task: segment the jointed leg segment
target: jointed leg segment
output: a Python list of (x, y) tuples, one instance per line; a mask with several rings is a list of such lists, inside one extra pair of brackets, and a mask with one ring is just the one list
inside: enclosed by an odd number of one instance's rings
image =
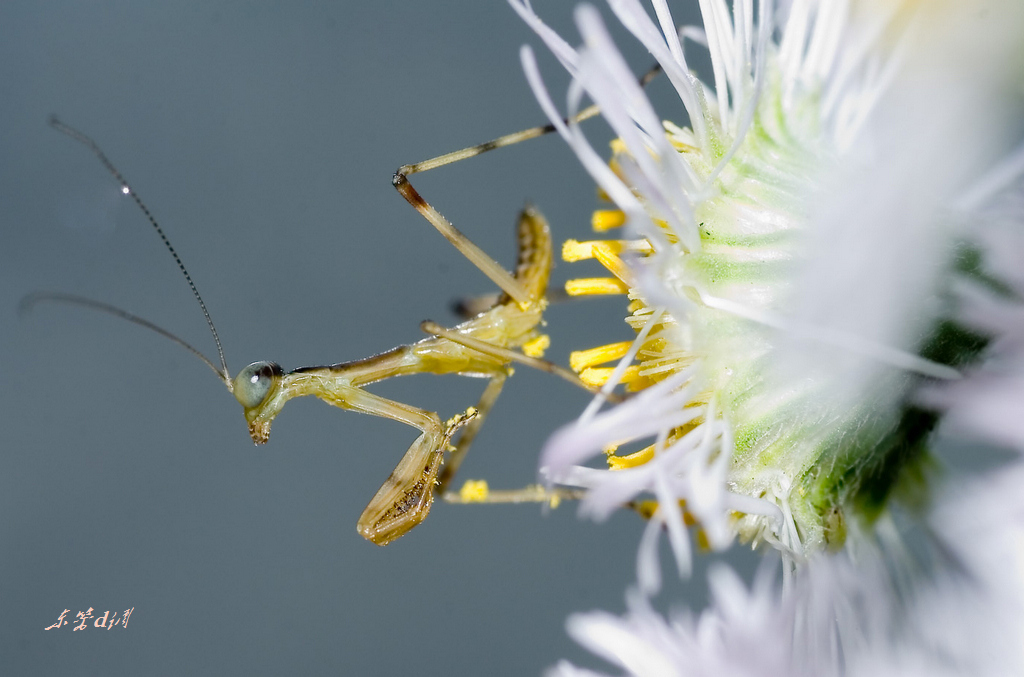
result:
[[(533, 209), (524, 210), (519, 223), (519, 264), (513, 276), (448, 221), (414, 189), (407, 177), (555, 131), (551, 124), (507, 135), (486, 143), (399, 168), (392, 180), (397, 190), (432, 225), (506, 294), (492, 307), (450, 330), (428, 322), (422, 326), (433, 337), (368, 360), (314, 370), (351, 383), (344, 401), (333, 400), (336, 405), (402, 421), (422, 432), (369, 504), (357, 524), (361, 535), (383, 546), (405, 533), (427, 516), (436, 483), (443, 494), (460, 465), (510, 373), (508, 364), (517, 362), (552, 373), (591, 391), (573, 372), (515, 350), (541, 338), (534, 328), (541, 322), (551, 258), (551, 237), (544, 218)], [(476, 407), (442, 424), (436, 414), (371, 395), (359, 386), (396, 375), (430, 372), (489, 376), (490, 380)], [(465, 425), (444, 469), (441, 464), (454, 433)], [(598, 115), (597, 106), (591, 106), (574, 117), (576, 122)], [(657, 72), (656, 68), (641, 79), (644, 84)], [(311, 393), (331, 401), (321, 393)]]

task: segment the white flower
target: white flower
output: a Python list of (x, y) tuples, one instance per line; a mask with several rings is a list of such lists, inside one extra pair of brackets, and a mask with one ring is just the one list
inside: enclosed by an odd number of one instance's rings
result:
[[(639, 494), (652, 493), (683, 572), (691, 556), (683, 522), (692, 516), (709, 546), (723, 549), (737, 532), (746, 542), (770, 542), (797, 559), (843, 542), (848, 520), (875, 520), (901, 482), (927, 459), (926, 438), (940, 417), (913, 399), (922, 385), (957, 378), (985, 344), (984, 337), (959, 325), (953, 287), (978, 272), (956, 268), (975, 238), (973, 211), (962, 206), (978, 191), (979, 170), (1005, 153), (1013, 119), (1003, 91), (1020, 56), (1021, 9), (1008, 2), (952, 3), (797, 1), (781, 16), (774, 2), (752, 0), (735, 0), (732, 15), (721, 0), (701, 1), (705, 30), (683, 29), (682, 35), (708, 45), (715, 86), (708, 91), (689, 71), (682, 42), (664, 1), (653, 2), (657, 25), (636, 0), (609, 0), (617, 19), (650, 51), (677, 92), (691, 126), (662, 122), (609, 38), (597, 10), (583, 5), (575, 14), (584, 45), (575, 50), (543, 24), (527, 4), (511, 3), (575, 78), (567, 99), (570, 120), (587, 94), (618, 136), (609, 164), (591, 147), (578, 123), (563, 123), (541, 80), (529, 47), (522, 52), (527, 78), (550, 119), (621, 214), (598, 213), (596, 226), (623, 220), (639, 240), (566, 243), (566, 259), (597, 258), (616, 279), (572, 281), (569, 293), (628, 292), (635, 341), (577, 353), (573, 363), (585, 379), (644, 392), (599, 414), (596, 402), (576, 423), (554, 434), (541, 459), (548, 481), (587, 487), (582, 511), (599, 519)], [(633, 457), (611, 457), (612, 471), (579, 465), (601, 451), (642, 440), (654, 442)], [(641, 566), (641, 583), (657, 584), (648, 568)], [(616, 370), (596, 366), (622, 358)]]
[[(727, 568), (715, 569), (710, 578), (713, 602), (699, 616), (679, 611), (665, 617), (654, 611), (642, 595), (629, 595), (629, 610), (622, 618), (600, 611), (571, 616), (568, 631), (577, 641), (627, 674), (656, 676), (683, 675), (849, 677), (1024, 674), (1024, 495), (1018, 489), (1024, 481), (1024, 463), (1017, 464), (943, 495), (929, 521), (933, 537), (927, 560), (921, 561), (905, 552), (889, 523), (882, 528), (884, 548), (866, 543), (838, 555), (823, 555), (780, 588), (772, 580), (770, 568), (763, 567), (750, 590)], [(563, 662), (551, 675), (587, 674)]]
[[(1018, 462), (963, 489), (934, 480), (931, 436), (944, 416), (960, 433), (1024, 449), (1024, 150), (1020, 139), (1024, 94), (1024, 4), (1011, 0), (795, 0), (791, 2), (699, 0), (705, 27), (677, 29), (665, 0), (652, 0), (653, 18), (637, 0), (608, 0), (616, 19), (651, 53), (683, 104), (677, 122), (662, 121), (612, 42), (596, 9), (582, 5), (575, 14), (583, 45), (575, 49), (547, 27), (524, 0), (509, 0), (572, 76), (565, 118), (551, 100), (529, 47), (521, 53), (529, 83), (547, 115), (615, 208), (594, 214), (598, 232), (625, 225), (631, 239), (565, 244), (566, 260), (595, 259), (615, 277), (570, 281), (569, 293), (628, 293), (630, 325), (637, 337), (573, 354), (573, 367), (606, 393), (621, 383), (636, 396), (603, 410), (600, 396), (577, 421), (554, 434), (543, 452), (540, 470), (549, 482), (586, 488), (580, 512), (600, 520), (628, 502), (650, 516), (638, 557), (638, 583), (623, 617), (593, 611), (569, 619), (572, 637), (623, 672), (642, 675), (729, 675), (1024, 674), (1024, 463)], [(783, 555), (784, 583), (764, 569), (749, 591), (727, 568), (712, 574), (713, 605), (702, 613), (658, 614), (647, 599), (658, 590), (657, 539), (666, 530), (681, 573), (689, 573), (691, 553), (687, 524), (697, 524), (703, 544), (722, 550), (735, 539), (774, 545)], [(576, 118), (586, 95), (617, 135), (610, 162), (591, 146)], [(927, 543), (927, 555), (908, 553), (889, 509), (902, 496)], [(691, 73), (684, 44), (707, 48), (712, 66), (710, 88)], [(605, 451), (609, 470), (583, 465)], [(593, 674), (562, 663), (558, 675)]]

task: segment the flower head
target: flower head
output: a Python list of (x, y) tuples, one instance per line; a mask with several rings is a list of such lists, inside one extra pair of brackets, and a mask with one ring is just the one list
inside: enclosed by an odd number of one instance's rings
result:
[[(746, 541), (772, 543), (796, 559), (843, 543), (851, 521), (868, 526), (928, 463), (927, 439), (941, 415), (916, 399), (921, 387), (959, 378), (987, 344), (987, 335), (959, 321), (955, 288), (980, 276), (972, 211), (962, 206), (980, 169), (1003, 152), (1009, 132), (1003, 63), (1020, 55), (1012, 26), (1020, 27), (1021, 11), (996, 1), (985, 12), (948, 3), (795, 1), (784, 14), (774, 1), (735, 0), (730, 15), (724, 2), (701, 2), (705, 28), (677, 30), (665, 1), (654, 1), (654, 18), (635, 0), (610, 0), (615, 17), (650, 51), (676, 91), (689, 125), (662, 121), (613, 44), (596, 9), (582, 5), (575, 15), (584, 45), (575, 50), (543, 24), (527, 4), (512, 3), (572, 75), (567, 124), (551, 101), (528, 48), (522, 58), (532, 88), (553, 123), (616, 208), (595, 215), (597, 229), (624, 223), (631, 238), (566, 244), (566, 259), (596, 258), (613, 277), (571, 281), (569, 293), (627, 293), (634, 339), (576, 353), (573, 364), (587, 380), (639, 392), (634, 398), (597, 414), (596, 406), (551, 438), (541, 461), (548, 480), (589, 488), (582, 510), (598, 519), (642, 493), (654, 493), (658, 507), (651, 524), (664, 524), (683, 571), (689, 562), (686, 521), (696, 521), (705, 544), (723, 549), (737, 533)], [(584, 94), (594, 101), (617, 135), (610, 163), (592, 148), (575, 118)], [(707, 88), (689, 71), (684, 44), (688, 39), (708, 48), (714, 85)], [(612, 470), (587, 469), (581, 462), (607, 451)], [(635, 442), (648, 445), (628, 456), (614, 450)]]
[[(685, 121), (662, 121), (615, 47), (597, 10), (583, 5), (575, 14), (583, 45), (574, 49), (542, 22), (525, 1), (510, 0), (572, 76), (565, 121), (547, 92), (529, 47), (521, 53), (528, 80), (547, 115), (615, 208), (595, 212), (595, 230), (625, 227), (628, 238), (566, 243), (564, 259), (596, 259), (612, 277), (571, 281), (569, 293), (626, 293), (634, 338), (574, 353), (573, 367), (605, 393), (621, 383), (636, 395), (604, 410), (601, 396), (578, 419), (553, 435), (540, 461), (548, 481), (587, 488), (581, 511), (599, 519), (646, 494), (655, 497), (639, 552), (639, 590), (629, 594), (626, 616), (595, 612), (570, 618), (570, 634), (601, 657), (631, 674), (1018, 674), (1023, 669), (1024, 585), (1020, 462), (964, 488), (935, 480), (930, 439), (943, 417), (969, 435), (1024, 449), (1019, 407), (1024, 398), (1024, 277), (1020, 276), (1024, 146), (1019, 146), (1024, 7), (1010, 0), (971, 3), (862, 0), (733, 0), (699, 0), (705, 27), (677, 29), (665, 0), (653, 0), (653, 18), (637, 0), (608, 0), (616, 19), (651, 53), (678, 96)], [(703, 614), (660, 615), (647, 602), (660, 585), (655, 547), (664, 526), (683, 574), (692, 556), (686, 527), (696, 523), (703, 544), (721, 550), (735, 538), (774, 545), (786, 561), (782, 587), (765, 568), (749, 590), (725, 568), (711, 575), (713, 603)], [(584, 95), (593, 100), (617, 136), (608, 161), (590, 145), (578, 121)], [(927, 555), (909, 553), (888, 509), (896, 498), (903, 498), (926, 536)], [(706, 47), (711, 59), (710, 87), (691, 73), (684, 46)], [(609, 470), (582, 465), (604, 451)], [(587, 674), (563, 663), (558, 674)]]

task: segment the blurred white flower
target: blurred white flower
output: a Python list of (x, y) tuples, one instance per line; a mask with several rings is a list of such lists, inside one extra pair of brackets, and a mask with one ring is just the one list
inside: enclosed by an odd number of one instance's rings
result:
[[(915, 557), (905, 551), (889, 522), (880, 528), (882, 547), (866, 543), (836, 555), (823, 554), (780, 587), (774, 583), (771, 567), (763, 567), (750, 590), (725, 566), (711, 571), (712, 604), (699, 615), (677, 611), (665, 617), (653, 610), (643, 595), (629, 594), (629, 611), (621, 618), (605, 612), (578, 613), (569, 619), (569, 632), (579, 643), (627, 674), (662, 677), (671, 675), (851, 677), (965, 675), (1024, 675), (1024, 495), (1018, 490), (1024, 480), (1024, 462), (943, 494), (928, 522), (933, 534), (928, 554)], [(563, 662), (551, 674), (564, 676), (590, 674)]]
[[(582, 644), (629, 674), (1003, 674), (1021, 674), (1024, 637), (1021, 465), (980, 482), (960, 496), (936, 495), (930, 437), (943, 416), (967, 434), (1024, 449), (1024, 254), (1021, 127), (1024, 96), (1024, 4), (1013, 0), (792, 0), (699, 0), (704, 26), (677, 28), (665, 0), (652, 0), (653, 16), (636, 0), (608, 0), (616, 19), (651, 53), (682, 104), (683, 121), (663, 121), (613, 43), (597, 10), (584, 4), (574, 15), (584, 44), (574, 49), (540, 20), (526, 0), (509, 1), (573, 77), (564, 117), (550, 98), (529, 47), (521, 52), (526, 75), (544, 111), (615, 208), (595, 212), (595, 231), (625, 227), (628, 239), (565, 243), (564, 259), (596, 259), (613, 277), (572, 280), (569, 294), (627, 294), (634, 338), (572, 354), (573, 367), (606, 393), (620, 384), (637, 395), (606, 410), (600, 396), (576, 422), (555, 433), (542, 454), (541, 471), (549, 482), (588, 489), (580, 512), (600, 520), (627, 502), (653, 496), (638, 559), (639, 587), (624, 618), (596, 612), (572, 618), (569, 631)], [(724, 550), (735, 538), (781, 551), (786, 582), (780, 589), (765, 572), (749, 591), (726, 569), (711, 577), (714, 605), (702, 614), (663, 618), (646, 601), (660, 587), (656, 544), (665, 529), (681, 573), (690, 571), (692, 523), (703, 545)], [(900, 497), (926, 521), (933, 556), (921, 560), (905, 553), (888, 508)], [(616, 134), (610, 162), (592, 147), (575, 118), (586, 95)], [(686, 62), (689, 43), (708, 49), (712, 86), (703, 85)], [(583, 465), (604, 452), (608, 470)], [(563, 664), (560, 674), (589, 674)]]

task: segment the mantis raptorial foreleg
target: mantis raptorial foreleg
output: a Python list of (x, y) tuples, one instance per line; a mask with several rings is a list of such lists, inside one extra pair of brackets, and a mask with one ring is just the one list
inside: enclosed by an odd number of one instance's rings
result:
[(443, 495), (459, 469), (471, 445), (483, 423), (501, 392), (507, 378), (507, 373), (500, 372), (491, 378), (475, 408), (476, 415), (461, 432), (456, 446), (453, 450), (438, 477), (437, 486), (437, 492)]

